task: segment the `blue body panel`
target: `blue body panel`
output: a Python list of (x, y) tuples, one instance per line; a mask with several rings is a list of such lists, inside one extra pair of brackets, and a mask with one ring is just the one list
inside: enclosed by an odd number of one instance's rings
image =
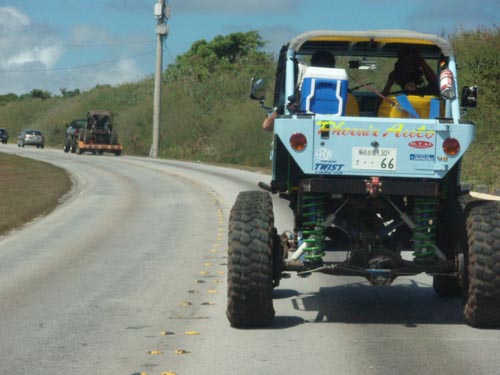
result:
[[(374, 176), (441, 179), (461, 158), (474, 139), (475, 125), (466, 123), (442, 123), (434, 119), (427, 119), (344, 117), (321, 115), (300, 118), (294, 116), (275, 119), (275, 133), (286, 148), (288, 152), (305, 174), (318, 175)], [(299, 153), (291, 148), (289, 140), (294, 133), (303, 133), (307, 139), (307, 147)], [(446, 138), (454, 138), (460, 142), (460, 151), (457, 155), (451, 156), (445, 154), (442, 145)]]

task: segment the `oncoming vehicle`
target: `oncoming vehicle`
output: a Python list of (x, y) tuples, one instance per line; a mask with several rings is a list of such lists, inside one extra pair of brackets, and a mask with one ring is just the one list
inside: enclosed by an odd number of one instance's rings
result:
[[(460, 117), (462, 109), (476, 106), (477, 92), (476, 86), (464, 86), (459, 100), (456, 60), (451, 45), (439, 36), (402, 30), (344, 31), (308, 31), (295, 37), (281, 49), (277, 66), (273, 108), (265, 107), (261, 80), (253, 80), (251, 97), (260, 101), (262, 107), (275, 111), (271, 182), (258, 184), (263, 189), (239, 193), (230, 215), (228, 241), (228, 294), (227, 317), (233, 327), (266, 326), (274, 319), (273, 289), (288, 272), (296, 272), (301, 278), (316, 272), (331, 275), (361, 276), (374, 285), (390, 285), (397, 277), (425, 273), (433, 277), (433, 288), (439, 296), (463, 296), (465, 322), (474, 327), (500, 326), (500, 211), (497, 202), (474, 200), (460, 184), (460, 169), (462, 158), (475, 137), (475, 124)], [(405, 81), (382, 94), (389, 78), (394, 78), (403, 50), (411, 49), (419, 64), (409, 63), (416, 75), (423, 74), (424, 65), (430, 67), (429, 76), (440, 77), (439, 86), (427, 93), (407, 90)], [(275, 227), (271, 193), (288, 201), (294, 220), (294, 227), (279, 235)], [(336, 57), (335, 68), (308, 67), (302, 77), (298, 73), (300, 64), (307, 64), (316, 51), (328, 51)]]
[(1, 143), (6, 144), (8, 143), (9, 135), (8, 131), (6, 129), (2, 128), (0, 128), (0, 139)]
[(44, 148), (45, 139), (41, 131), (39, 130), (23, 129), (18, 137), (17, 144), (18, 147), (31, 146), (35, 146), (38, 148)]
[(86, 127), (87, 121), (86, 119), (78, 119), (72, 121), (66, 130), (65, 141), (64, 152), (69, 152), (71, 149), (71, 153), (76, 153), (76, 144), (78, 139), (79, 133), (81, 129)]
[(78, 140), (76, 144), (76, 152), (81, 155), (85, 152), (91, 152), (94, 154), (102, 154), (105, 152), (113, 153), (117, 156), (121, 155), (122, 151), (122, 147), (118, 140), (118, 134), (113, 121), (113, 115), (111, 111), (105, 110), (92, 110), (87, 113), (86, 125), (79, 131)]

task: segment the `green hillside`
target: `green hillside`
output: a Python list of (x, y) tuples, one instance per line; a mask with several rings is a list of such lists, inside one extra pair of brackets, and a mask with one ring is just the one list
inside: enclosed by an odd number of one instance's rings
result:
[[(180, 56), (164, 71), (159, 152), (160, 157), (264, 167), (270, 167), (269, 157), (271, 134), (260, 129), (264, 114), (255, 102), (248, 99), (250, 77), (258, 76), (273, 81), (276, 57), (263, 52), (264, 42), (256, 31), (219, 36), (210, 41), (201, 40), (194, 43), (188, 52)], [(86, 92), (61, 90), (61, 95), (55, 96), (41, 90), (35, 90), (24, 95), (0, 95), (0, 126), (8, 129), (11, 135), (11, 142), (15, 142), (15, 135), (24, 127), (38, 128), (46, 134), (48, 146), (63, 148), (65, 125), (74, 119), (84, 117), (89, 109), (108, 109), (114, 112), (116, 125), (126, 154), (148, 156), (151, 143), (153, 100), (153, 76), (138, 82), (112, 87), (104, 84)], [(477, 123), (477, 139), (465, 158), (463, 169), (463, 181), (478, 184), (488, 184), (492, 189), (500, 187), (499, 137), (500, 123), (500, 108), (498, 99), (500, 75), (500, 28), (468, 31), (459, 30), (447, 37), (455, 47), (460, 71), (459, 85), (479, 85), (479, 107), (465, 115)]]

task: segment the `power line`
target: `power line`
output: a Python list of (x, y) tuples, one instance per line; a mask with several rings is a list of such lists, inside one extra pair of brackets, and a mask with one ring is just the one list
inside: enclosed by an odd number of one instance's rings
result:
[(130, 56), (119, 59), (113, 60), (104, 61), (99, 63), (88, 64), (80, 65), (72, 67), (59, 68), (43, 69), (24, 69), (14, 70), (4, 69), (0, 70), (0, 73), (21, 73), (44, 72), (68, 71), (79, 69), (84, 69), (92, 67), (110, 64), (135, 58), (155, 53), (155, 51), (153, 50)]
[(88, 47), (111, 46), (116, 46), (146, 44), (152, 44), (157, 42), (154, 40), (148, 39), (148, 40), (126, 41), (121, 42), (121, 41), (110, 42), (90, 43), (81, 43), (65, 42), (61, 43), (61, 45), (73, 48), (81, 47), (83, 48)]

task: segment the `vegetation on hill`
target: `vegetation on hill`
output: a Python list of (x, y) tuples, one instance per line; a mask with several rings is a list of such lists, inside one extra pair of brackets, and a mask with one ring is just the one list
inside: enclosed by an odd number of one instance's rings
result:
[(460, 31), (451, 36), (450, 40), (453, 45), (457, 55), (459, 74), (459, 85), (478, 85), (478, 109), (469, 110), (465, 117), (472, 120), (477, 124), (476, 131), (476, 139), (466, 156), (463, 166), (463, 179), (474, 184), (485, 184), (498, 189), (500, 185), (500, 109), (499, 101), (500, 89), (499, 85), (500, 79), (500, 27), (495, 29), (480, 28), (473, 31)]
[[(275, 70), (275, 56), (263, 52), (264, 42), (256, 31), (218, 36), (210, 41), (196, 41), (187, 52), (180, 56), (165, 70), (161, 109), (162, 115), (159, 151), (160, 157), (269, 167), (269, 153), (272, 134), (262, 131), (260, 124), (265, 116), (256, 103), (248, 100), (250, 78), (256, 76), (272, 81)], [(16, 135), (24, 127), (40, 128), (46, 134), (48, 146), (63, 147), (65, 126), (74, 119), (84, 117), (89, 109), (109, 109), (115, 113), (115, 122), (126, 153), (145, 156), (149, 154), (152, 136), (152, 102), (154, 82), (151, 76), (139, 82), (124, 84), (117, 87), (102, 85), (86, 92), (61, 90), (61, 96), (55, 96), (42, 90), (34, 90), (27, 94), (19, 96), (12, 94), (0, 95), (0, 126), (9, 129), (12, 143)], [(455, 48), (460, 70), (459, 85), (478, 84), (480, 97), (477, 109), (469, 111), (465, 116), (477, 122), (477, 139), (466, 156), (463, 167), (463, 180), (467, 182), (487, 184), (493, 187), (500, 187), (499, 141), (500, 109), (498, 105), (498, 82), (500, 78), (500, 28), (492, 29), (480, 28), (472, 31), (458, 30), (448, 37)]]

